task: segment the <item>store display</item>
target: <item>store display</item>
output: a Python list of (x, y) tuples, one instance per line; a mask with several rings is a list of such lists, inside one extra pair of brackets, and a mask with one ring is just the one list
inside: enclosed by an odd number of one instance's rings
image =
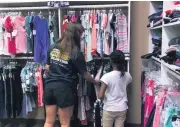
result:
[[(0, 98), (3, 103), (0, 103), (0, 118), (2, 119), (22, 117), (22, 118), (27, 117), (29, 113), (33, 112), (34, 108), (43, 107), (44, 105), (42, 101), (43, 91), (43, 81), (46, 76), (44, 64), (46, 63), (47, 51), (50, 45), (54, 44), (58, 39), (60, 34), (62, 35), (66, 27), (69, 22), (76, 22), (81, 23), (85, 30), (84, 35), (82, 35), (81, 46), (81, 50), (85, 55), (87, 62), (87, 69), (95, 78), (100, 77), (111, 70), (109, 55), (113, 50), (123, 50), (126, 54), (126, 70), (129, 71), (130, 26), (129, 4), (120, 4), (105, 6), (103, 9), (101, 6), (95, 5), (89, 9), (83, 9), (84, 5), (77, 6), (73, 9), (68, 9), (74, 6), (68, 6), (69, 2), (59, 1), (61, 2), (48, 2), (48, 7), (31, 7), (33, 8), (25, 7), (21, 7), (13, 8), (11, 12), (9, 12), (9, 8), (3, 8), (0, 14), (0, 63), (2, 71), (1, 74), (7, 78), (8, 85), (5, 85), (9, 88), (0, 87), (1, 94)], [(73, 114), (74, 120), (78, 119), (81, 125), (87, 125), (93, 121), (96, 127), (100, 127), (102, 114), (102, 103), (96, 101), (98, 98), (98, 88), (86, 81), (79, 74), (77, 82), (77, 105), (74, 106), (77, 107), (77, 114)], [(13, 89), (10, 85), (14, 85), (15, 81), (20, 91), (8, 91)], [(9, 67), (10, 61), (16, 61), (16, 63), (10, 66)], [(2, 80), (2, 86), (5, 84), (4, 80), (0, 76), (0, 81)], [(17, 72), (8, 77), (15, 69)], [(13, 106), (16, 107), (18, 106), (22, 109), (14, 109)], [(13, 102), (20, 101), (19, 105)], [(60, 11), (62, 17), (58, 17), (58, 16)], [(34, 57), (31, 56), (31, 61), (29, 55), (33, 54)], [(18, 97), (12, 96), (16, 93)], [(67, 6), (67, 8), (58, 8)], [(14, 115), (13, 112), (19, 112)], [(5, 65), (4, 61), (8, 61)], [(26, 65), (22, 64), (19, 63), (26, 63)], [(101, 75), (96, 76), (97, 73)], [(15, 80), (13, 76), (16, 75)], [(9, 93), (8, 97), (5, 96)], [(80, 11), (82, 7), (83, 11)]]
[(3, 63), (0, 64), (5, 67), (1, 67), (1, 78), (0, 76), (1, 82), (1, 105), (1, 112), (0, 119), (15, 118), (19, 116), (21, 116), (26, 117), (29, 113), (33, 111), (33, 110), (36, 106), (36, 99), (39, 107), (43, 106), (42, 102), (43, 90), (43, 81), (41, 76), (43, 75), (43, 67), (37, 64), (35, 64), (31, 62), (27, 62), (25, 66), (26, 67), (24, 67), (16, 62), (10, 62), (9, 64), (3, 65)]
[(36, 15), (32, 11), (31, 15), (24, 17), (21, 12), (18, 13), (14, 12), (4, 13), (2, 12), (0, 17), (1, 27), (0, 26), (1, 32), (1, 45), (0, 49), (1, 49), (0, 55), (15, 55), (21, 53), (25, 54), (28, 53), (34, 53), (35, 61), (36, 62), (43, 63), (47, 62), (46, 61), (47, 52), (50, 44), (50, 41), (52, 45), (58, 38), (58, 31), (57, 29), (58, 27), (56, 15), (55, 13), (49, 15), (49, 28), (48, 25), (48, 21), (44, 18), (42, 13), (37, 15)]
[[(180, 78), (179, 67), (179, 35), (178, 36), (179, 30), (178, 24), (179, 20), (179, 13), (178, 6), (179, 2), (167, 1), (157, 2), (151, 2), (150, 10), (152, 14), (148, 18), (150, 22), (150, 30), (149, 35), (151, 39), (150, 39), (149, 43), (150, 49), (148, 54), (140, 56), (142, 60), (142, 64), (141, 89), (142, 104), (141, 107), (141, 126), (146, 127), (173, 127), (179, 125), (178, 118), (180, 111), (179, 109), (180, 105), (179, 99), (180, 94), (179, 83)], [(156, 20), (161, 20), (161, 24), (156, 27), (154, 22), (159, 22)], [(159, 6), (164, 7), (159, 10)]]
[(81, 23), (85, 30), (85, 34), (82, 38), (81, 45), (81, 50), (85, 55), (86, 61), (91, 61), (93, 58), (93, 56), (101, 56), (101, 57), (110, 55), (111, 52), (117, 49), (118, 50), (124, 51), (126, 54), (128, 51), (128, 33), (127, 35), (128, 29), (127, 18), (126, 16), (121, 9), (116, 9), (115, 11), (109, 10), (109, 12), (105, 10), (95, 10), (97, 11), (91, 10), (87, 10), (83, 11), (81, 15), (76, 15), (76, 11), (69, 11), (68, 14), (64, 15), (63, 18), (63, 22), (61, 28), (63, 33), (64, 31), (67, 23), (70, 22), (77, 22)]

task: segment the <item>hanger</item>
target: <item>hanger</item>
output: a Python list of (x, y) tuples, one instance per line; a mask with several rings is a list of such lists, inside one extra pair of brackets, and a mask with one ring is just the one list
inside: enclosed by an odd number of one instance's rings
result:
[(19, 12), (18, 15), (21, 16), (22, 16), (22, 12)]
[(50, 10), (49, 12), (49, 16), (53, 15), (52, 14)]
[(121, 15), (123, 14), (122, 9), (119, 10), (119, 11)]
[(41, 11), (39, 13), (39, 17), (42, 18), (43, 18), (43, 15)]

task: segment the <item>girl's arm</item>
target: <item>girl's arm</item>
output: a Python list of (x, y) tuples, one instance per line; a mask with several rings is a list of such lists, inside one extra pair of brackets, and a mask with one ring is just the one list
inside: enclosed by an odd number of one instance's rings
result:
[(102, 82), (101, 85), (99, 93), (99, 97), (97, 97), (101, 100), (105, 99), (104, 98), (105, 93), (107, 86), (106, 84)]
[(46, 66), (45, 67), (47, 72), (49, 72), (49, 69), (50, 65), (46, 64)]

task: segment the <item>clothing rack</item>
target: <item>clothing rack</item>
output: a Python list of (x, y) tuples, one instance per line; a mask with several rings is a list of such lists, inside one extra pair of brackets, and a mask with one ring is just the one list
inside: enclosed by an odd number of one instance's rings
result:
[(39, 7), (14, 7), (4, 8), (0, 8), (1, 11), (11, 11), (14, 10), (12, 11), (26, 10), (48, 10), (52, 9), (50, 10), (54, 9), (58, 9), (58, 7), (52, 7), (43, 6)]
[(84, 9), (83, 8), (87, 9), (92, 8), (92, 9), (95, 8), (113, 8), (124, 7), (128, 7), (131, 5), (129, 4), (107, 4), (103, 5), (85, 5), (71, 6), (63, 7), (60, 9), (82, 9), (80, 8)]
[(14, 60), (18, 59), (16, 60), (25, 59), (34, 59), (34, 57), (0, 57), (1, 60), (8, 59), (16, 59)]
[(130, 4), (106, 4), (104, 5), (82, 5), (76, 6), (72, 5), (74, 6), (60, 7), (49, 7), (45, 6), (37, 7), (14, 7), (10, 8), (12, 7), (6, 8), (0, 8), (1, 11), (6, 11), (11, 10), (9, 11), (14, 10), (12, 11), (17, 10), (42, 10), (57, 9), (74, 9), (87, 8), (85, 9), (90, 8), (112, 8), (125, 7), (129, 7)]

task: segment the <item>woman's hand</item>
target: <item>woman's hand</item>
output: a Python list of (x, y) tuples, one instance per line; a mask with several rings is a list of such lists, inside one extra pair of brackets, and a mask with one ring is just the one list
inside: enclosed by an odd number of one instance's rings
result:
[(100, 85), (100, 81), (99, 80), (95, 80), (95, 85)]

